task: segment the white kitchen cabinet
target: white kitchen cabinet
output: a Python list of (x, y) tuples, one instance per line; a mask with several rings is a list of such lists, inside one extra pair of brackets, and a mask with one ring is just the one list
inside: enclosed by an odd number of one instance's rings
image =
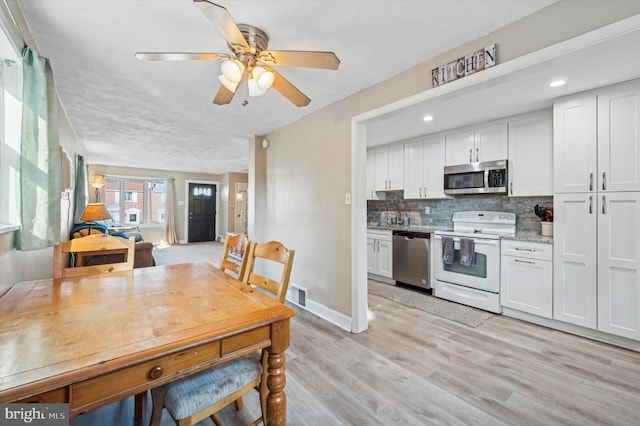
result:
[(473, 162), (503, 160), (507, 158), (508, 148), (508, 136), (507, 123), (502, 123), (494, 125), (468, 130), (446, 135), (446, 148), (445, 161), (446, 165), (458, 165)]
[(367, 273), (385, 277), (391, 279), (392, 277), (393, 254), (392, 245), (392, 232), (387, 230), (375, 230), (369, 229), (367, 232)]
[(404, 151), (404, 199), (424, 199), (445, 198), (444, 191), (444, 176), (443, 172), (445, 156), (445, 138), (442, 136), (421, 141), (405, 144)]
[(597, 318), (597, 257), (596, 249), (597, 233), (596, 198), (595, 194), (580, 193), (578, 194), (555, 194), (554, 199), (554, 246), (553, 275), (554, 283), (553, 306), (553, 317), (558, 320), (590, 328), (596, 328)]
[(598, 266), (598, 330), (633, 339), (640, 340), (640, 192), (616, 192), (614, 193), (599, 194), (597, 215), (598, 219), (598, 244), (597, 248)]
[(563, 99), (554, 103), (554, 193), (561, 193), (607, 191), (640, 191), (640, 144), (637, 137), (640, 132), (640, 81), (634, 81)]
[(553, 293), (552, 245), (547, 243), (509, 240), (501, 240), (501, 286), (500, 297), (502, 306), (552, 319)]
[(399, 190), (403, 190), (404, 168), (404, 149), (402, 144), (385, 147), (374, 150), (374, 189), (378, 191)]
[(375, 173), (374, 151), (370, 150), (367, 153), (367, 184), (366, 188), (367, 194), (367, 200), (379, 200), (385, 198), (384, 193), (380, 193), (376, 192), (374, 185)]
[(531, 114), (508, 122), (508, 176), (509, 182), (508, 195), (513, 196), (548, 196), (553, 195), (553, 133), (552, 114), (550, 110)]

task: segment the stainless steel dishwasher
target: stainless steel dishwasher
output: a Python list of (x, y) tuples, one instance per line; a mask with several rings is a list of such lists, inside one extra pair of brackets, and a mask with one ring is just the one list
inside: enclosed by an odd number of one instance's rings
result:
[(430, 260), (430, 233), (401, 230), (393, 230), (393, 279), (398, 282), (420, 287), (429, 290), (431, 289), (429, 260)]

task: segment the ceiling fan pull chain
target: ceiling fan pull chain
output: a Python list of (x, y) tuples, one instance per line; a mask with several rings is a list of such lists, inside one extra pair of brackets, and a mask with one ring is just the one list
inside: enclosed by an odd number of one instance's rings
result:
[(246, 68), (245, 73), (243, 80), (244, 98), (244, 99), (242, 103), (243, 106), (247, 106), (249, 102), (248, 101), (248, 86), (249, 70), (247, 69)]

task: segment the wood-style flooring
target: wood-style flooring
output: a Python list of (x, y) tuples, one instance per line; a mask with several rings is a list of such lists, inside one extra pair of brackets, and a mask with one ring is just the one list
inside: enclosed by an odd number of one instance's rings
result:
[[(369, 295), (369, 330), (360, 334), (348, 333), (303, 310), (292, 320), (290, 348), (287, 353), (287, 418), (290, 425), (640, 425), (640, 353), (616, 347), (502, 316), (496, 315), (476, 329), (375, 296)], [(71, 420), (71, 425), (132, 425), (132, 403), (130, 399)], [(219, 413), (226, 426), (248, 424), (259, 415), (257, 392), (251, 392), (245, 399), (244, 409), (238, 413), (233, 404)], [(174, 424), (166, 411), (162, 425)], [(199, 424), (213, 425), (209, 418)]]

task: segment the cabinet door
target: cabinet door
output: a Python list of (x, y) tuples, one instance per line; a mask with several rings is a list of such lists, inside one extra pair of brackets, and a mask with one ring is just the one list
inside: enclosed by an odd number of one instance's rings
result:
[(422, 141), (404, 144), (404, 199), (415, 199), (423, 197), (424, 177), (424, 172), (425, 164), (424, 159), (423, 144)]
[(501, 257), (501, 304), (506, 307), (548, 318), (552, 318), (553, 289), (552, 272), (552, 262), (529, 258), (506, 256)]
[(553, 194), (553, 132), (551, 111), (549, 112), (516, 120), (509, 122), (508, 151), (508, 162), (509, 196), (547, 196)]
[(597, 101), (598, 107), (598, 191), (640, 191), (640, 81), (627, 84), (613, 87), (598, 93)]
[(474, 162), (475, 158), (474, 147), (474, 134), (473, 130), (469, 130), (445, 136), (445, 150), (446, 152), (445, 157), (446, 165), (457, 165)]
[(476, 129), (474, 133), (474, 150), (473, 154), (475, 162), (482, 161), (490, 161), (503, 160), (507, 158), (508, 150), (507, 123)]
[(590, 328), (596, 328), (596, 296), (596, 226), (597, 222), (596, 209), (596, 194), (555, 194), (554, 199), (554, 212), (553, 283), (553, 318), (562, 321)]
[(636, 192), (618, 193), (600, 193), (598, 211), (598, 330), (634, 339), (640, 339), (640, 193)]
[(560, 193), (585, 192), (594, 191), (597, 183), (596, 168), (596, 95), (584, 95), (554, 103), (554, 129), (553, 133), (554, 147), (554, 193)]
[(375, 168), (374, 155), (374, 151), (367, 151), (367, 184), (366, 188), (367, 194), (367, 200), (376, 200), (380, 199), (377, 192), (375, 191), (374, 184), (374, 172)]
[(403, 145), (396, 145), (389, 148), (389, 156), (388, 179), (388, 189), (393, 190), (402, 190), (404, 187), (403, 183), (404, 181), (404, 149)]
[(377, 274), (378, 267), (377, 254), (377, 240), (373, 238), (367, 238), (367, 272), (370, 273)]
[(380, 148), (375, 150), (374, 151), (374, 189), (377, 191), (383, 191), (388, 190), (389, 164), (389, 148)]
[(444, 193), (444, 175), (443, 171), (445, 162), (445, 138), (442, 136), (425, 140), (424, 145), (424, 182), (423, 197), (439, 199), (448, 197)]
[(392, 256), (392, 241), (378, 240), (378, 274), (388, 278), (392, 278), (392, 263), (393, 265)]

